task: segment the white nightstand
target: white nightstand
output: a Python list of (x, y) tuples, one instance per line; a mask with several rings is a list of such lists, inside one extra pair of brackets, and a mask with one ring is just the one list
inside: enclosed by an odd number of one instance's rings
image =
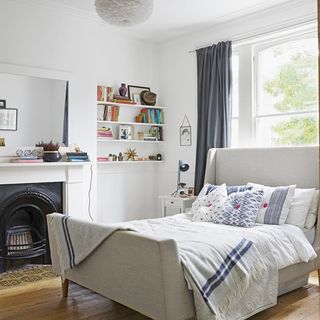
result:
[[(179, 210), (179, 213), (183, 213), (186, 212), (186, 208), (190, 208), (195, 200), (196, 198), (195, 196), (183, 198), (181, 197), (176, 197), (166, 195), (158, 196), (160, 200), (161, 198), (161, 209), (162, 215), (163, 217), (167, 216), (167, 207), (168, 208), (173, 208)], [(172, 215), (170, 214), (168, 214), (168, 215)]]

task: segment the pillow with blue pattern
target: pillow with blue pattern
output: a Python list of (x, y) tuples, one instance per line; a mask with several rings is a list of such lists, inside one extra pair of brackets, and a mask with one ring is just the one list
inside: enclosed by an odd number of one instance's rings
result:
[[(244, 191), (253, 189), (253, 187), (251, 186), (245, 185), (242, 185), (238, 186), (227, 186), (227, 192), (228, 196), (233, 193), (240, 192), (244, 192)], [(208, 184), (206, 186), (206, 192), (205, 194), (207, 195), (213, 191), (220, 186)]]
[(256, 223), (268, 224), (279, 225), (284, 224), (288, 216), (290, 207), (294, 197), (296, 185), (285, 186), (273, 187), (266, 186), (249, 182), (247, 185), (254, 188), (253, 190), (264, 190), (264, 198), (258, 213)]
[(233, 193), (229, 195), (221, 211), (214, 215), (213, 219), (213, 223), (217, 224), (221, 224), (237, 226), (241, 227), (250, 228), (254, 226), (263, 198), (264, 193), (263, 190), (245, 190), (247, 191)]

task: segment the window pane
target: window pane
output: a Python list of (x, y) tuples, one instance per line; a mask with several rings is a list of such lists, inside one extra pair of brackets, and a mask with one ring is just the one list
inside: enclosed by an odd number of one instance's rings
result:
[(237, 119), (232, 119), (231, 126), (231, 147), (235, 147), (239, 145), (239, 120)]
[(233, 81), (232, 79), (233, 84), (232, 93), (232, 117), (238, 117), (239, 113), (239, 56), (233, 54), (232, 59), (232, 73)]
[(300, 145), (317, 144), (319, 140), (318, 135), (318, 116), (315, 112), (311, 114), (307, 114), (294, 116), (283, 116), (271, 117), (257, 118), (257, 130), (256, 141), (259, 146), (278, 145)]
[(315, 37), (297, 40), (270, 47), (258, 53), (257, 96), (257, 115), (265, 114), (312, 110), (317, 110), (318, 101), (317, 82), (317, 40)]

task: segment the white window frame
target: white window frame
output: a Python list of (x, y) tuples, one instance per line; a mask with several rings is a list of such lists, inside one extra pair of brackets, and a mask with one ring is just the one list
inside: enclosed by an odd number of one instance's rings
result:
[(284, 112), (271, 114), (257, 114), (258, 76), (258, 62), (257, 55), (259, 51), (282, 43), (285, 41), (296, 40), (302, 39), (306, 37), (318, 37), (314, 26), (310, 26), (308, 30), (305, 29), (299, 33), (295, 30), (291, 34), (281, 35), (275, 33), (273, 37), (263, 41), (258, 39), (253, 40), (250, 44), (241, 45), (241, 43), (234, 46), (234, 54), (239, 55), (239, 113), (238, 117), (232, 117), (232, 119), (238, 118), (239, 123), (238, 130), (238, 147), (257, 146), (256, 135), (257, 131), (256, 124), (259, 118), (265, 118), (307, 114), (317, 114), (318, 110)]

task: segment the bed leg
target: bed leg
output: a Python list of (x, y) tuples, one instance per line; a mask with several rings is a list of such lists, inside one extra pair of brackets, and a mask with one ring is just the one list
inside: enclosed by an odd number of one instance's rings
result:
[(318, 283), (320, 287), (320, 269), (316, 270), (318, 271)]
[(62, 291), (62, 295), (64, 298), (68, 297), (68, 295), (69, 281), (70, 280), (66, 279), (61, 278)]

